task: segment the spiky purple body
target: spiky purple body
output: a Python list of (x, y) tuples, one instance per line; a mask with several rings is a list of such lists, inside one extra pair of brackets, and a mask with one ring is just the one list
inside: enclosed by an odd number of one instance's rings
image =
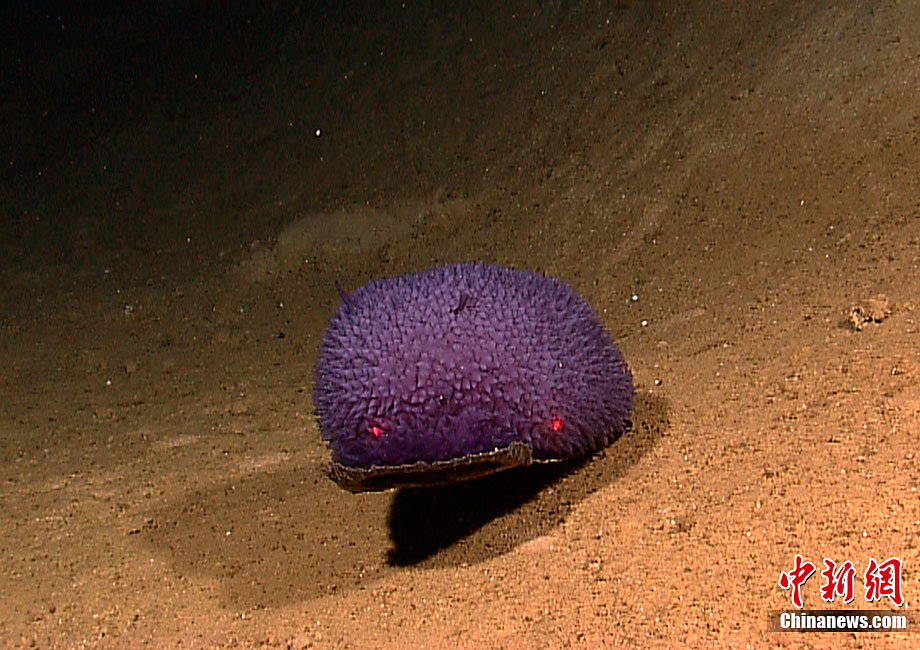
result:
[(562, 281), (534, 273), (478, 263), (444, 265), (419, 273), (372, 281), (348, 295), (333, 316), (320, 345), (313, 398), (323, 438), (330, 443), (335, 462), (354, 467), (386, 466), (446, 460), (508, 446), (518, 440), (531, 445), (535, 459), (564, 458), (594, 452), (615, 440), (627, 426), (634, 393), (631, 374), (603, 324), (586, 301)]

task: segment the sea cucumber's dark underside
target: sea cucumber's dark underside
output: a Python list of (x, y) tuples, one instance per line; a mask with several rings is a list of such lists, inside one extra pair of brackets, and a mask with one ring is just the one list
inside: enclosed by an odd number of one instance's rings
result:
[(478, 263), (440, 266), (423, 272), (373, 281), (346, 296), (331, 320), (319, 347), (314, 402), (322, 435), (332, 448), (332, 477), (349, 490), (378, 489), (403, 484), (428, 484), (464, 479), (534, 461), (560, 460), (593, 452), (610, 444), (626, 429), (634, 393), (631, 374), (605, 328), (589, 305), (563, 281), (533, 273)]

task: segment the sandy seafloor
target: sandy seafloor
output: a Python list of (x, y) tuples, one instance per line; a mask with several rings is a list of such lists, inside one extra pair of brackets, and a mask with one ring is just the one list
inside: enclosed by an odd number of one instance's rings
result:
[[(818, 573), (801, 588), (805, 608), (897, 609), (890, 599), (866, 602), (863, 573), (870, 559), (900, 558), (905, 612), (920, 598), (920, 273), (920, 6), (914, 2), (571, 2), (302, 4), (285, 0), (228, 15), (209, 4), (175, 1), (148, 11), (91, 3), (8, 12), (2, 70), (0, 212), (0, 646), (15, 648), (515, 648), (917, 648), (919, 633), (781, 633), (768, 630), (768, 611), (792, 607), (778, 580), (797, 554), (823, 568), (823, 558), (854, 562), (854, 602), (823, 603)], [(453, 260), (481, 260), (558, 275), (583, 294), (605, 322), (634, 372), (638, 395), (633, 429), (602, 454), (562, 472), (521, 471), (439, 490), (349, 494), (324, 477), (327, 453), (311, 411), (316, 346), (343, 288)]]

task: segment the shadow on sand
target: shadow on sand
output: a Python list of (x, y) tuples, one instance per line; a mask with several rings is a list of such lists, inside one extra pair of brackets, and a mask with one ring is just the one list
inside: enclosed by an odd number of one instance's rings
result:
[(477, 562), (508, 551), (521, 543), (545, 534), (561, 523), (573, 506), (591, 494), (619, 479), (625, 471), (653, 448), (667, 429), (668, 411), (665, 400), (646, 394), (639, 394), (633, 413), (634, 426), (606, 450), (593, 456), (560, 463), (538, 464), (505, 471), (472, 481), (430, 488), (405, 488), (397, 491), (392, 501), (389, 516), (390, 537), (393, 544), (387, 557), (391, 566), (442, 566)]

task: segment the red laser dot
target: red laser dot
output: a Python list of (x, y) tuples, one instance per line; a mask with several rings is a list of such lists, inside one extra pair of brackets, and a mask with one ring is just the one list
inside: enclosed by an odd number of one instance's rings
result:
[(378, 437), (384, 432), (383, 428), (378, 425), (371, 425), (366, 429), (369, 433), (376, 437)]
[(557, 432), (562, 430), (564, 423), (561, 418), (553, 418), (551, 422), (551, 426), (553, 431)]

